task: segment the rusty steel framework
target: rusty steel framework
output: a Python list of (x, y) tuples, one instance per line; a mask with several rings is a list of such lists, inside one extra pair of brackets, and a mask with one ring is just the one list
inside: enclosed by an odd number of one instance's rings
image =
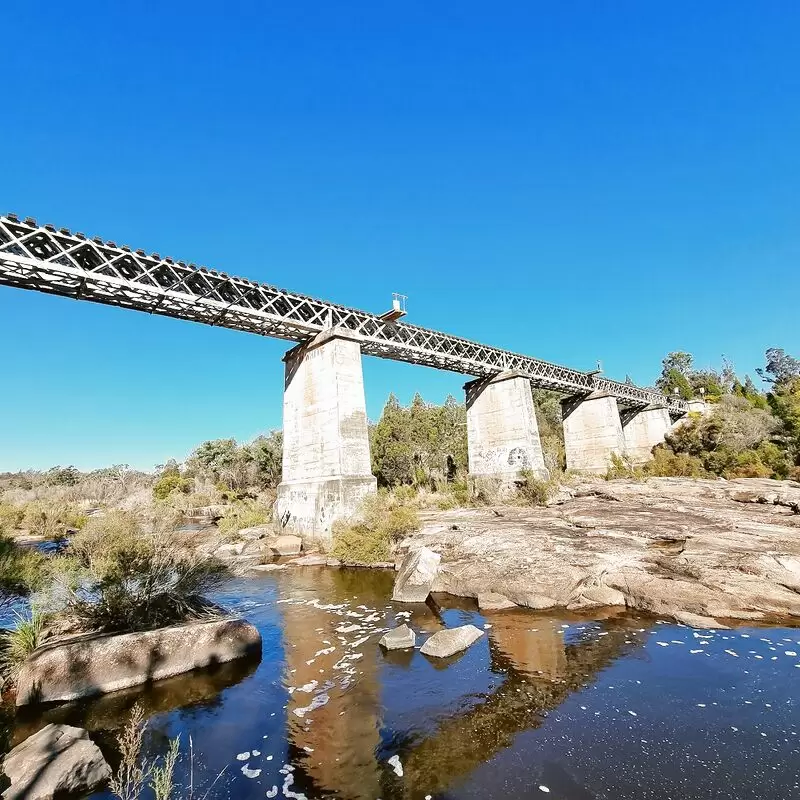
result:
[(687, 412), (686, 402), (650, 390), (605, 378), (595, 372), (584, 372), (406, 323), (383, 320), (376, 315), (160, 256), (84, 235), (9, 214), (0, 217), (0, 284), (148, 312), (302, 343), (330, 327), (343, 326), (359, 335), (365, 354), (438, 368), (478, 377), (489, 377), (513, 369), (530, 378), (532, 385), (574, 396), (584, 396), (597, 391), (610, 392), (624, 408), (640, 408), (653, 404), (667, 405), (674, 418)]

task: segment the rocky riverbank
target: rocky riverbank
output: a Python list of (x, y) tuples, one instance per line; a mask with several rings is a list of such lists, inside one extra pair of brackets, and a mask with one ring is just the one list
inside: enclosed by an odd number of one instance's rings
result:
[(601, 606), (620, 606), (647, 611), (694, 624), (713, 624), (722, 619), (771, 621), (800, 616), (800, 483), (747, 479), (728, 481), (654, 477), (646, 481), (600, 481), (565, 490), (546, 508), (501, 507), (426, 513), (422, 530), (402, 543), (400, 553), (425, 546), (441, 555), (441, 564), (431, 589), (469, 598), (492, 592), (518, 605), (536, 609), (561, 608), (578, 610)]

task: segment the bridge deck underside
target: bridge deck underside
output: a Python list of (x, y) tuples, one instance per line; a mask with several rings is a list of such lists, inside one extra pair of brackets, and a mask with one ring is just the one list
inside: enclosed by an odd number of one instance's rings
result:
[(0, 218), (0, 284), (174, 317), (299, 342), (306, 341), (329, 327), (340, 326), (358, 333), (364, 354), (409, 362), (484, 378), (506, 370), (515, 370), (530, 378), (533, 386), (579, 396), (602, 390), (611, 394), (625, 407), (639, 408), (652, 404), (667, 404), (673, 417), (686, 413), (686, 404), (653, 391), (405, 323), (383, 321), (372, 314), (178, 261), (79, 234), (7, 215)]

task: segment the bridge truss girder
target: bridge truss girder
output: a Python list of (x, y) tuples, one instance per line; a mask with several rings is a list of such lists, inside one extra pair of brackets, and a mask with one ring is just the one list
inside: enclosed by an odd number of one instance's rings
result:
[(641, 408), (653, 404), (667, 405), (673, 418), (686, 413), (687, 403), (634, 385), (611, 380), (596, 373), (584, 372), (406, 323), (382, 320), (376, 315), (208, 269), (105, 241), (10, 215), (0, 217), (0, 284), (132, 309), (299, 342), (306, 341), (328, 328), (341, 325), (360, 336), (362, 353), (437, 368), (477, 377), (489, 377), (513, 369), (528, 377), (534, 387), (553, 390), (571, 396), (584, 396), (597, 391), (609, 392), (625, 408)]

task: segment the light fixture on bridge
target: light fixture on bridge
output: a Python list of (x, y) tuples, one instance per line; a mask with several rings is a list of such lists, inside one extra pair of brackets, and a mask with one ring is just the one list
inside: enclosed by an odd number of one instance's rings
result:
[(407, 296), (393, 292), (392, 301), (392, 307), (390, 310), (379, 315), (379, 319), (388, 322), (393, 322), (401, 318), (406, 315), (406, 304)]
[(590, 371), (585, 374), (592, 376), (602, 374), (603, 370), (602, 363), (598, 358), (597, 362), (596, 369)]

